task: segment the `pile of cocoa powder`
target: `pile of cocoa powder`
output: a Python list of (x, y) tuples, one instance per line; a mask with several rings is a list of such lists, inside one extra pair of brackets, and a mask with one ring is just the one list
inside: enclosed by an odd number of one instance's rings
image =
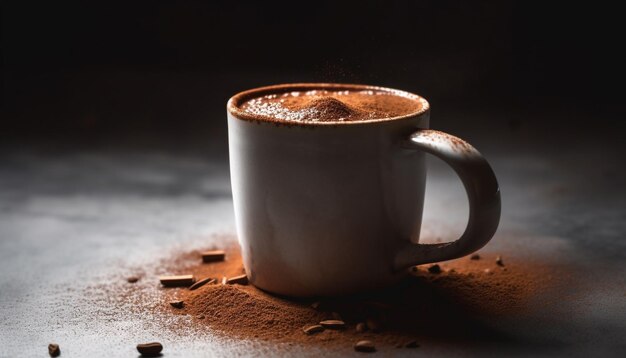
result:
[[(223, 334), (228, 337), (292, 343), (350, 347), (359, 340), (370, 340), (378, 347), (404, 347), (410, 342), (421, 344), (436, 341), (449, 341), (498, 340), (497, 332), (487, 323), (502, 317), (523, 313), (527, 303), (540, 291), (550, 284), (552, 267), (538, 263), (521, 262), (507, 257), (497, 259), (496, 255), (482, 254), (479, 259), (467, 257), (435, 265), (426, 265), (410, 269), (407, 278), (399, 284), (382, 291), (344, 297), (320, 299), (293, 299), (275, 296), (260, 290), (251, 285), (223, 284), (222, 277), (240, 276), (244, 272), (239, 248), (235, 244), (225, 249), (225, 261), (203, 263), (200, 250), (177, 252), (162, 261), (152, 273), (144, 268), (130, 269), (128, 273), (133, 283), (126, 282), (127, 277), (105, 287), (98, 287), (100, 300), (96, 304), (113, 304), (154, 318), (154, 324), (161, 325), (160, 329), (182, 332), (186, 334), (201, 333)], [(198, 280), (209, 277), (218, 279), (216, 283), (207, 284), (195, 290), (161, 287), (157, 276), (165, 274), (192, 274)], [(327, 319), (341, 320), (346, 323), (344, 329), (326, 329), (313, 334), (306, 334), (303, 329)], [(182, 308), (172, 307), (170, 301), (183, 301)], [(170, 318), (186, 317), (185, 324)]]
[(319, 120), (323, 121), (342, 120), (346, 120), (355, 121), (365, 119), (370, 119), (374, 117), (374, 112), (370, 113), (351, 106), (333, 97), (318, 97), (320, 98), (315, 98), (306, 103), (291, 109), (301, 114), (302, 120)]

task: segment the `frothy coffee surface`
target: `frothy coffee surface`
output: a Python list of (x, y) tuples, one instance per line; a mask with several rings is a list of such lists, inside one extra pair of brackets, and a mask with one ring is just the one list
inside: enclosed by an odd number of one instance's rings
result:
[(295, 91), (265, 95), (260, 97), (249, 99), (240, 105), (240, 109), (248, 114), (261, 120), (276, 120), (294, 122), (321, 122), (358, 121), (390, 118), (415, 113), (423, 107), (420, 97), (394, 93), (390, 91), (378, 90), (344, 90), (340, 91), (326, 90), (311, 90), (309, 91)]

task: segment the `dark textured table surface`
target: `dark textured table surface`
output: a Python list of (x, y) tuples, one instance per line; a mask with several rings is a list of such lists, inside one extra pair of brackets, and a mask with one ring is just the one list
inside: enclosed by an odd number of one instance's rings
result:
[[(350, 349), (334, 352), (254, 341), (226, 340), (208, 332), (172, 336), (145, 327), (154, 317), (125, 316), (112, 305), (109, 317), (95, 313), (103, 312), (79, 299), (84, 287), (119, 276), (127, 266), (152, 264), (176, 247), (197, 248), (223, 244), (214, 233), (235, 233), (224, 132), (220, 129), (195, 146), (186, 142), (138, 144), (127, 138), (103, 143), (66, 144), (55, 140), (3, 143), (0, 161), (0, 357), (45, 357), (47, 343), (59, 342), (64, 357), (106, 356), (136, 356), (136, 342), (158, 340), (165, 344), (165, 357), (285, 355), (356, 354)], [(582, 128), (563, 133), (558, 128), (546, 127), (538, 117), (512, 129), (506, 121), (472, 119), (454, 128), (454, 133), (473, 143), (491, 162), (501, 184), (503, 211), (500, 230), (483, 252), (498, 253), (517, 260), (530, 257), (572, 268), (576, 286), (538, 294), (524, 319), (514, 318), (490, 322), (497, 330), (519, 339), (524, 345), (473, 346), (469, 348), (423, 345), (414, 355), (469, 356), (491, 354), (551, 356), (620, 356), (626, 349), (626, 221), (624, 141), (609, 125), (590, 132)], [(430, 159), (423, 236), (427, 239), (457, 237), (465, 225), (467, 212), (466, 198), (458, 178), (445, 165)], [(383, 349), (380, 354), (400, 353)], [(432, 126), (438, 129), (436, 114)]]

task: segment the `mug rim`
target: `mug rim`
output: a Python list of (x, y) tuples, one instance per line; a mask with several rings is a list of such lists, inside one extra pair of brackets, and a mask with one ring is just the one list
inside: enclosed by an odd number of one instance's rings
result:
[[(429, 111), (430, 106), (427, 100), (423, 97), (410, 92), (386, 87), (372, 85), (358, 84), (328, 83), (289, 83), (259, 87), (240, 92), (231, 97), (227, 103), (227, 111), (237, 119), (263, 123), (305, 126), (313, 126), (362, 125), (376, 123), (390, 122), (417, 117)], [(311, 89), (366, 90), (376, 90), (386, 92), (419, 101), (421, 105), (419, 110), (404, 115), (391, 117), (353, 121), (294, 121), (284, 120), (268, 117), (259, 118), (244, 111), (239, 107), (241, 103), (251, 98), (280, 91), (293, 90), (313, 90)]]

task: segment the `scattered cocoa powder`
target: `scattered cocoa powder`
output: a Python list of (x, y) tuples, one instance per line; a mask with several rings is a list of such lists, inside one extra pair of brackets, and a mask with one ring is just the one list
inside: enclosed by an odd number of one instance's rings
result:
[[(193, 291), (185, 290), (163, 291), (189, 303), (180, 311), (165, 310), (157, 314), (187, 314), (193, 316), (204, 315), (205, 320), (197, 323), (222, 332), (231, 336), (303, 343), (315, 343), (324, 342), (328, 344), (352, 341), (356, 338), (356, 325), (363, 321), (368, 328), (367, 333), (381, 342), (404, 341), (441, 331), (467, 330), (467, 326), (480, 325), (474, 322), (473, 316), (482, 314), (501, 315), (523, 309), (524, 303), (540, 285), (528, 268), (489, 274), (483, 273), (494, 260), (476, 261), (458, 260), (439, 265), (438, 275), (432, 275), (432, 265), (417, 269), (401, 284), (384, 291), (362, 295), (317, 301), (311, 300), (292, 300), (271, 295), (252, 286), (228, 285), (208, 285)], [(229, 260), (215, 264), (202, 264), (198, 256), (195, 266), (180, 266), (180, 272), (190, 272), (197, 276), (229, 276), (242, 271), (241, 255), (236, 248), (231, 248), (228, 254)], [(339, 331), (326, 329), (312, 337), (303, 333), (303, 328), (336, 319), (344, 316), (349, 330)], [(475, 333), (479, 334), (487, 328), (481, 326)], [(453, 270), (445, 272), (441, 269), (441, 265)], [(540, 268), (534, 267), (535, 272), (541, 272)]]
[[(207, 284), (197, 289), (160, 287), (157, 276), (188, 274), (198, 277), (236, 277), (243, 273), (242, 259), (237, 246), (226, 248), (226, 261), (202, 263), (201, 250), (175, 253), (158, 265), (152, 274), (147, 272), (142, 280), (134, 285), (123, 285), (117, 280), (109, 285), (96, 287), (102, 299), (97, 304), (115, 304), (154, 318), (154, 324), (163, 324), (160, 329), (189, 334), (207, 332), (224, 335), (231, 338), (256, 339), (289, 343), (350, 347), (357, 341), (370, 340), (379, 348), (401, 346), (418, 339), (423, 346), (436, 341), (470, 342), (477, 339), (497, 341), (498, 335), (488, 322), (512, 315), (523, 315), (527, 304), (536, 294), (549, 285), (553, 268), (548, 264), (534, 263), (509, 257), (506, 270), (496, 270), (495, 255), (481, 253), (485, 260), (460, 259), (438, 264), (442, 270), (439, 274), (429, 273), (430, 264), (412, 268), (404, 281), (385, 290), (346, 297), (332, 298), (290, 299), (269, 294), (250, 285)], [(309, 335), (304, 330), (323, 321), (341, 318), (347, 326), (344, 330), (325, 329)], [(185, 301), (183, 309), (175, 309), (162, 302)], [(170, 319), (179, 316), (191, 318), (183, 322)], [(109, 297), (118, 297), (112, 302)], [(484, 274), (487, 268), (491, 274)], [(373, 331), (373, 321), (377, 326)]]

